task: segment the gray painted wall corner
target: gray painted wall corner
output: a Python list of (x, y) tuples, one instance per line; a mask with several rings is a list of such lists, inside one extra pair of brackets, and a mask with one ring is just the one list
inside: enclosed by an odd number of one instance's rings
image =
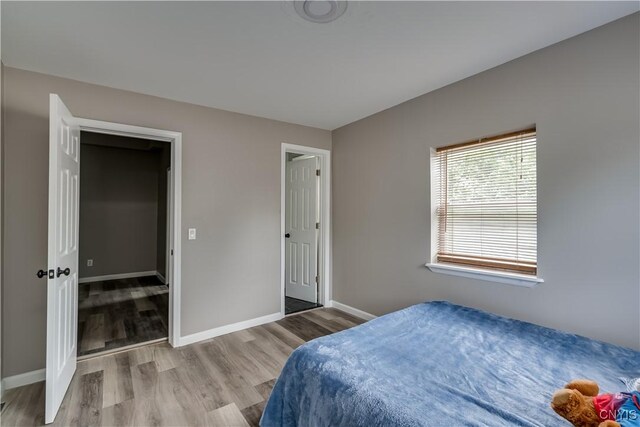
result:
[[(442, 299), (637, 349), (640, 348), (640, 275), (637, 262), (640, 256), (640, 227), (638, 216), (640, 201), (640, 13), (624, 18), (335, 130), (333, 134), (333, 268), (334, 300), (379, 315), (423, 301)], [(538, 130), (538, 254), (539, 274), (546, 282), (532, 289), (435, 274), (424, 267), (431, 247), (429, 149), (524, 127), (536, 123)]]

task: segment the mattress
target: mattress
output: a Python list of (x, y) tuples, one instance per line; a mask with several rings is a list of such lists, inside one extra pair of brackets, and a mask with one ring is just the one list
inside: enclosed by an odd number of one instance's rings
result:
[(261, 426), (548, 426), (563, 425), (564, 421), (548, 406), (553, 392), (573, 378), (587, 378), (599, 382), (602, 392), (623, 391), (622, 377), (637, 377), (640, 373), (640, 352), (446, 302), (431, 302), (416, 305), (375, 319), (354, 328), (308, 342), (292, 353), (274, 387), (261, 418)]

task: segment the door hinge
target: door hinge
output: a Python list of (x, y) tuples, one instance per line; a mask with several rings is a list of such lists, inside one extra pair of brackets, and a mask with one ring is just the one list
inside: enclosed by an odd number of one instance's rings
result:
[(318, 222), (316, 222), (316, 227), (314, 228), (319, 229), (320, 227), (320, 223)]
[(316, 172), (316, 176), (320, 176), (320, 169), (317, 169)]
[(319, 284), (319, 278), (318, 274), (315, 278), (317, 284), (318, 282)]

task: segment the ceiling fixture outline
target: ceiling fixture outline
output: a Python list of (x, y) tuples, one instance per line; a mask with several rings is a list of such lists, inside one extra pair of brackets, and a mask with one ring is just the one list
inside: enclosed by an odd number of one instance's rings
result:
[(346, 0), (294, 0), (293, 5), (295, 12), (304, 19), (310, 22), (321, 24), (332, 22), (341, 17), (346, 12), (348, 4)]

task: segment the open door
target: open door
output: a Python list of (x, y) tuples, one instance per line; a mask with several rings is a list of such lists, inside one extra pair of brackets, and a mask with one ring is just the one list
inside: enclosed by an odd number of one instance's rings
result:
[(77, 311), (78, 266), (79, 192), (80, 130), (74, 118), (58, 96), (50, 94), (50, 112), (48, 238), (47, 324), (46, 387), (45, 424), (53, 422), (76, 369), (77, 349)]
[(286, 163), (286, 180), (285, 184), (286, 198), (285, 227), (286, 231), (285, 238), (285, 295), (291, 297), (313, 303), (317, 303), (317, 202), (317, 157), (302, 156)]

